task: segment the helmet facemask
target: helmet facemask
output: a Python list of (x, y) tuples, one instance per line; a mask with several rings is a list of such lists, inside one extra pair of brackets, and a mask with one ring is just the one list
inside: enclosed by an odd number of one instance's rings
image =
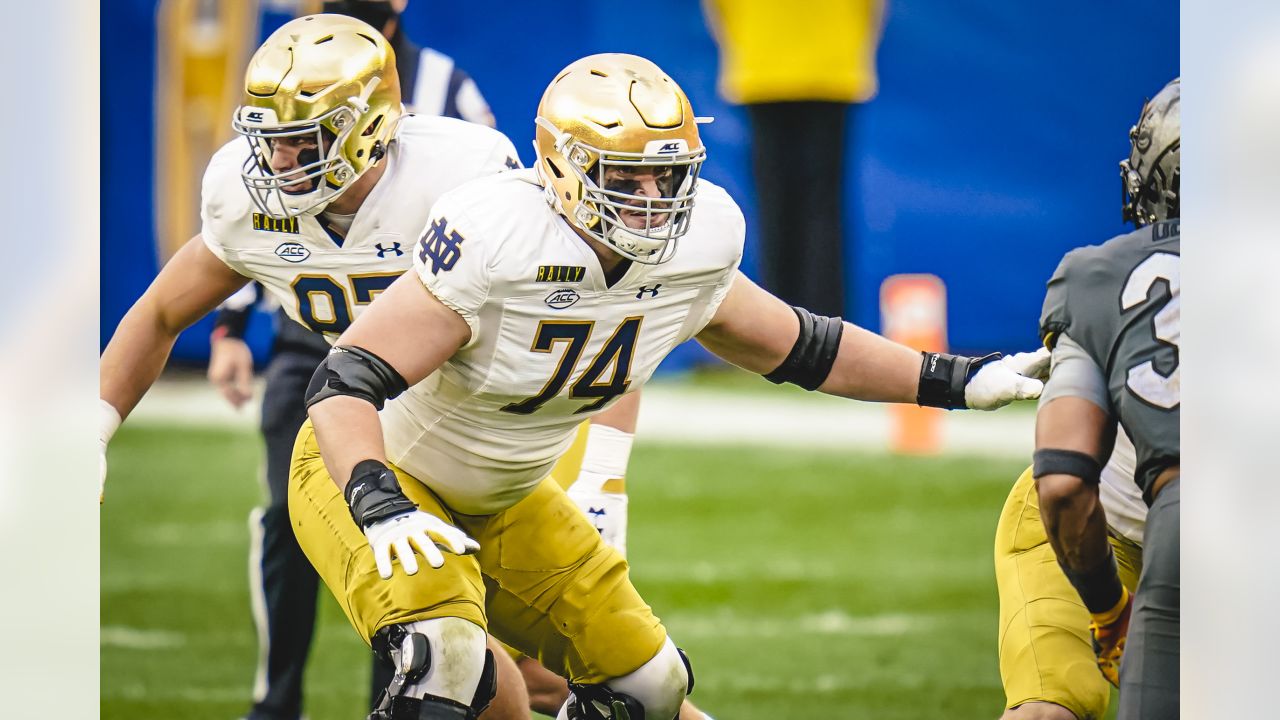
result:
[[(643, 264), (660, 264), (673, 257), (679, 237), (687, 233), (697, 190), (697, 181), (705, 153), (701, 147), (690, 150), (684, 140), (651, 142), (644, 152), (632, 153), (600, 149), (581, 142), (555, 128), (548, 120), (539, 117), (537, 123), (556, 136), (561, 162), (547, 162), (552, 173), (563, 173), (565, 168), (575, 176), (582, 193), (572, 215), (566, 217), (573, 225), (628, 259)], [(652, 175), (659, 191), (657, 196), (637, 193), (638, 183), (631, 178), (636, 175)], [(544, 182), (555, 207), (562, 208), (552, 183)]]
[[(353, 183), (359, 174), (345, 155), (344, 150), (351, 135), (360, 124), (357, 109), (351, 105), (341, 105), (314, 119), (282, 123), (268, 122), (272, 111), (248, 106), (242, 107), (233, 122), (234, 130), (248, 140), (252, 151), (242, 167), (241, 177), (255, 204), (263, 213), (278, 218), (317, 214)], [(281, 141), (297, 143), (304, 146), (298, 153), (298, 162), (294, 168), (277, 174), (270, 165), (274, 144)]]
[[(1176, 162), (1180, 151), (1180, 142), (1165, 149), (1157, 159), (1145, 178), (1131, 166), (1131, 160), (1121, 161), (1120, 166), (1122, 185), (1122, 216), (1124, 222), (1130, 222), (1139, 228), (1171, 218), (1180, 217), (1180, 165)], [(1174, 162), (1167, 162), (1170, 154)], [(1131, 135), (1137, 132), (1135, 127)]]
[(1174, 79), (1153, 98), (1144, 104), (1138, 123), (1129, 131), (1130, 149), (1129, 157), (1120, 163), (1122, 186), (1122, 216), (1125, 222), (1131, 222), (1138, 228), (1180, 216), (1180, 79)]

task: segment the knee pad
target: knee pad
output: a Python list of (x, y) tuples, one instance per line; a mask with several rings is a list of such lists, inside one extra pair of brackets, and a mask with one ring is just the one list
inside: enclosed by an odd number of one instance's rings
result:
[(483, 629), (468, 621), (457, 618), (438, 618), (382, 628), (373, 638), (373, 648), (378, 655), (391, 661), (396, 672), (368, 720), (473, 720), (488, 706), (496, 691), (496, 668), (492, 654), (487, 648)]
[(605, 685), (589, 685), (570, 683), (571, 695), (566, 705), (566, 717), (570, 720), (672, 720), (677, 717), (684, 698), (693, 689), (693, 674), (687, 656), (668, 638), (657, 654), (633, 673), (611, 680)]

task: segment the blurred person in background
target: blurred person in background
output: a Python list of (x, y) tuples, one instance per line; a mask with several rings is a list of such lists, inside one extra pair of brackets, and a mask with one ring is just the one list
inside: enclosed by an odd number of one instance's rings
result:
[(763, 286), (788, 303), (832, 315), (847, 311), (842, 200), (845, 160), (852, 150), (846, 147), (846, 129), (854, 117), (853, 105), (871, 100), (877, 89), (875, 58), (882, 27), (883, 0), (817, 0), (799, 5), (771, 0), (704, 0), (704, 9), (720, 50), (720, 92), (731, 102), (744, 105), (751, 124), (753, 169), (758, 207)]
[[(1130, 132), (1131, 152), (1121, 166), (1125, 202), (1122, 215), (1138, 229), (1098, 245), (1078, 248), (1065, 255), (1049, 282), (1041, 318), (1041, 337), (1053, 353), (1053, 366), (1037, 411), (1034, 471), (1044, 528), (1059, 565), (1090, 615), (1090, 631), (1099, 666), (1120, 688), (1118, 720), (1176, 720), (1179, 716), (1180, 662), (1180, 80), (1175, 79), (1144, 105), (1138, 122)], [(1148, 509), (1142, 537), (1143, 562), (1135, 594), (1126, 589), (1108, 533), (1108, 513), (1099, 485), (1101, 464), (1109, 457), (1118, 426), (1132, 439), (1136, 454), (1135, 479)]]

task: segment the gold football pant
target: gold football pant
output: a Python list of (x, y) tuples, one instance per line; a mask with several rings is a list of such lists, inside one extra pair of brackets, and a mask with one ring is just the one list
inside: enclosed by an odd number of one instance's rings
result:
[[(1029, 467), (1019, 478), (1006, 500), (997, 528), (995, 543), (995, 567), (1000, 601), (999, 664), (1008, 709), (1029, 702), (1048, 702), (1064, 706), (1082, 720), (1101, 720), (1107, 710), (1111, 688), (1096, 665), (1089, 630), (1090, 615), (1059, 566), (1042, 524), (1035, 481)], [(1142, 563), (1141, 546), (1112, 532), (1109, 538), (1116, 555), (1122, 582), (1131, 592), (1135, 589)]]
[(487, 516), (468, 516), (451, 511), (423, 483), (393, 466), (405, 494), (423, 510), (459, 527), (481, 545), (476, 555), (460, 556), (444, 553), (445, 564), (437, 570), (422, 562), (418, 574), (409, 577), (396, 562), (393, 578), (384, 581), (378, 574), (370, 547), (323, 463), (310, 421), (301, 428), (294, 450), (289, 489), (289, 510), (299, 544), (366, 643), (382, 627), (432, 618), (457, 617), (476, 623), (504, 642), (575, 683), (600, 683), (632, 672), (651, 659), (663, 645), (667, 632), (630, 583), (626, 560), (606, 545), (578, 508), (552, 479), (544, 480), (529, 496), (502, 512)]

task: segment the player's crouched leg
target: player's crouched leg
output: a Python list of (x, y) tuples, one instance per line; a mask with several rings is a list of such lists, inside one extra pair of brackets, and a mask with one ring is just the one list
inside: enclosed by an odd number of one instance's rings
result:
[(1090, 616), (1059, 567), (1041, 521), (1035, 482), (1029, 468), (1018, 480), (1007, 499), (998, 524), (995, 542), (995, 564), (1000, 604), (999, 667), (1006, 694), (1006, 708), (1020, 710), (1006, 715), (1010, 718), (1062, 717), (1063, 708), (1080, 720), (1098, 720), (1104, 716), (1110, 700), (1110, 686), (1097, 668), (1088, 629)]
[[(416, 575), (407, 575), (397, 564), (390, 580), (380, 578), (368, 541), (352, 519), (347, 505), (324, 465), (309, 421), (300, 429), (290, 470), (289, 511), (299, 544), (361, 637), (388, 654), (398, 654), (403, 668), (409, 669), (403, 653), (420, 661), (435, 657), (420, 676), (398, 677), (405, 698), (435, 697), (457, 714), (440, 717), (472, 718), (476, 712), (470, 708), (485, 677), (492, 674), (492, 661), (487, 658), (482, 584), (479, 565), (474, 557), (446, 554), (442, 568), (423, 567)], [(452, 516), (420, 482), (394, 468), (405, 494), (425, 511), (451, 522)], [(399, 720), (391, 706), (384, 718)], [(492, 692), (481, 699), (486, 703)], [(449, 662), (438, 662), (447, 655)]]
[(606, 545), (575, 504), (553, 480), (546, 480), (528, 497), (502, 513), (486, 518), (460, 518), (461, 527), (480, 543), (479, 559), (486, 579), (488, 612), (491, 633), (570, 681), (574, 694), (558, 717), (574, 720), (597, 720), (611, 717), (596, 706), (608, 708), (616, 701), (633, 710), (643, 708), (646, 720), (669, 720), (675, 717), (693, 681), (686, 663), (629, 580), (626, 560)]

